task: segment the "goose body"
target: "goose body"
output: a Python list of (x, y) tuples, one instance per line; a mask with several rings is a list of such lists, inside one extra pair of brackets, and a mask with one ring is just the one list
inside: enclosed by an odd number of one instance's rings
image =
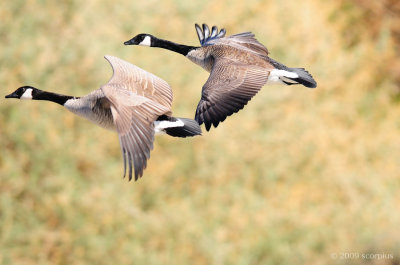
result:
[(207, 130), (212, 126), (216, 127), (229, 116), (243, 108), (248, 102), (265, 84), (276, 83), (288, 85), (301, 84), (307, 87), (314, 88), (317, 84), (310, 74), (303, 68), (290, 68), (270, 58), (267, 48), (257, 41), (254, 35), (250, 31), (225, 37), (225, 29), (220, 30), (214, 25), (211, 30), (205, 23), (202, 28), (196, 23), (195, 27), (201, 46), (188, 46), (161, 39), (148, 34), (139, 34), (123, 44), (128, 45), (137, 45), (164, 48), (181, 54), (210, 73), (209, 77), (202, 89), (202, 94), (196, 110), (195, 119), (200, 125), (204, 123)]
[(73, 113), (86, 119), (105, 129), (116, 131), (116, 128), (114, 123), (109, 101), (108, 101), (101, 89), (94, 91), (87, 95), (79, 98), (72, 98), (68, 100), (62, 105), (67, 109)]
[(131, 178), (133, 169), (135, 180), (142, 176), (152, 149), (155, 134), (166, 134), (176, 137), (184, 137), (200, 135), (202, 130), (195, 120), (171, 117), (172, 91), (170, 87), (165, 81), (150, 73), (117, 57), (105, 56), (113, 69), (113, 75), (107, 84), (83, 97), (73, 97), (45, 91), (29, 86), (20, 87), (5, 98), (13, 98), (51, 101), (61, 105), (73, 113), (86, 119), (106, 129), (113, 130), (118, 133), (124, 160), (124, 177), (129, 166), (129, 181)]

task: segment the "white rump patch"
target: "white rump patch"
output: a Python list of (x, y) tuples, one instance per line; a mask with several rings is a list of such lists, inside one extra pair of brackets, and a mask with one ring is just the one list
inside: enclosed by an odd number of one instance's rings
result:
[(184, 123), (180, 120), (178, 118), (178, 120), (174, 122), (168, 121), (154, 121), (154, 123), (155, 129), (154, 129), (156, 134), (165, 134), (165, 133), (164, 129), (168, 128), (177, 127), (183, 127), (184, 125)]
[(150, 47), (151, 45), (151, 38), (150, 36), (146, 36), (143, 40), (144, 41), (141, 41), (138, 45), (142, 46), (146, 46)]
[[(268, 77), (268, 83), (283, 83), (280, 78), (282, 77), (293, 78), (297, 78), (299, 77), (297, 73), (291, 72), (285, 70), (281, 70), (275, 69), (271, 71)], [(292, 80), (291, 82), (293, 82)], [(295, 81), (294, 83), (296, 83)]]
[(29, 88), (27, 89), (26, 90), (20, 98), (20, 99), (27, 100), (33, 99), (32, 98), (32, 93), (33, 89)]

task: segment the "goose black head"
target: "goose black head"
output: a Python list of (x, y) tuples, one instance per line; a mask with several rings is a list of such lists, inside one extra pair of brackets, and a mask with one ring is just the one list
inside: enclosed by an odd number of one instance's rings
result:
[(5, 96), (5, 98), (9, 98), (26, 99), (33, 99), (34, 96), (38, 90), (37, 88), (30, 86), (23, 86), (21, 87), (20, 87), (12, 93), (10, 94)]
[(149, 34), (139, 34), (137, 35), (131, 39), (123, 43), (126, 45), (135, 45), (148, 46), (152, 46), (152, 44), (153, 36)]

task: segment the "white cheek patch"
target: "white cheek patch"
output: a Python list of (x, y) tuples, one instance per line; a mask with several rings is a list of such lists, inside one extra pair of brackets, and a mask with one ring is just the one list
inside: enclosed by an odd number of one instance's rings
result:
[(150, 47), (151, 45), (151, 40), (150, 36), (147, 36), (143, 39), (144, 40), (137, 45), (143, 46), (147, 46)]
[(20, 98), (20, 99), (25, 100), (31, 100), (32, 98), (32, 91), (34, 90), (30, 89), (26, 89), (26, 90)]

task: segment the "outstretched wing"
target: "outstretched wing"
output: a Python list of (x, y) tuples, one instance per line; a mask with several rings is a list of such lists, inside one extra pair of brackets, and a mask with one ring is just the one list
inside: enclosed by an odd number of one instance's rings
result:
[(100, 88), (109, 101), (114, 123), (118, 133), (122, 152), (124, 160), (124, 176), (125, 178), (128, 163), (129, 171), (129, 180), (132, 180), (132, 168), (134, 168), (134, 175), (136, 180), (143, 175), (143, 171), (147, 165), (147, 161), (150, 156), (150, 152), (153, 148), (154, 134), (154, 121), (160, 116), (169, 112), (169, 109), (147, 98), (136, 94), (131, 91), (127, 90), (124, 86), (115, 84), (108, 84)]
[(219, 39), (224, 37), (226, 33), (226, 29), (221, 29), (218, 33), (218, 28), (215, 26), (213, 26), (211, 31), (211, 33), (207, 24), (202, 24), (203, 29), (197, 24), (195, 24), (195, 28), (201, 45), (202, 46), (212, 45), (215, 40)]
[(202, 29), (198, 24), (195, 24), (196, 31), (200, 42), (202, 46), (217, 45), (228, 45), (239, 49), (258, 54), (258, 55), (267, 56), (269, 53), (267, 48), (259, 42), (258, 42), (253, 33), (249, 32), (245, 32), (232, 35), (228, 37), (225, 37), (226, 31), (227, 30), (223, 29), (218, 33), (218, 28), (214, 25), (210, 33), (209, 27), (205, 24), (202, 25)]
[(206, 130), (209, 131), (212, 123), (216, 128), (219, 123), (225, 120), (229, 116), (243, 108), (247, 103), (261, 88), (268, 80), (269, 70), (257, 66), (253, 66), (236, 63), (227, 59), (219, 58), (214, 64), (209, 77), (202, 90), (202, 97), (197, 107), (195, 118), (199, 124), (205, 123)]
[(160, 115), (169, 114), (172, 102), (172, 91), (169, 85), (165, 81), (150, 73), (136, 66), (116, 57), (107, 55), (105, 57), (111, 65), (113, 69), (113, 75), (107, 84), (101, 87), (101, 90), (109, 101), (114, 123), (118, 133), (124, 161), (124, 177), (129, 166), (129, 180), (132, 180), (132, 167), (134, 170), (135, 181), (142, 176), (143, 171), (146, 167), (153, 146), (154, 136), (154, 122)]
[(232, 35), (225, 39), (229, 42), (230, 42), (234, 43), (251, 50), (252, 51), (261, 55), (266, 56), (269, 54), (268, 49), (256, 39), (254, 34), (250, 32), (245, 32), (241, 33)]
[(113, 69), (113, 75), (107, 84), (108, 85), (113, 85), (115, 84), (135, 93), (138, 95), (145, 97), (166, 107), (169, 109), (171, 108), (173, 95), (172, 90), (168, 83), (162, 79), (130, 63), (116, 57), (108, 55), (106, 55), (105, 58), (111, 65)]

